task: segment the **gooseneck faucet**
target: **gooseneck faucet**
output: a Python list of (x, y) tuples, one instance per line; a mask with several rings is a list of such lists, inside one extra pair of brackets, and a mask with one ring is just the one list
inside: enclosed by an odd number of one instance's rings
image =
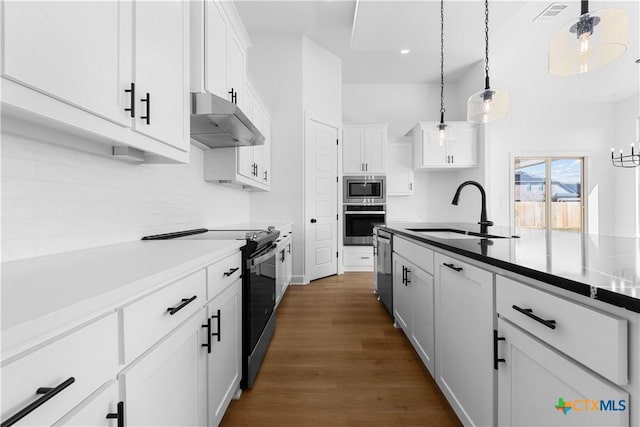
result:
[(480, 224), (480, 232), (487, 235), (487, 231), (488, 226), (492, 226), (495, 224), (491, 221), (487, 220), (486, 203), (486, 194), (484, 189), (481, 184), (475, 181), (470, 180), (464, 182), (458, 186), (457, 190), (451, 203), (454, 205), (458, 205), (458, 202), (461, 191), (466, 186), (470, 185), (474, 186), (478, 188), (481, 194), (481, 205), (482, 203), (480, 222), (477, 224)]

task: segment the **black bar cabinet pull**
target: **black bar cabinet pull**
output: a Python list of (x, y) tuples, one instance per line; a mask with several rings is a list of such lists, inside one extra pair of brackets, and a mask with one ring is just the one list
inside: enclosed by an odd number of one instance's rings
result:
[(283, 248), (281, 251), (280, 260), (283, 264), (285, 260), (285, 251)]
[(194, 295), (193, 297), (186, 299), (185, 298), (181, 299), (181, 303), (177, 306), (175, 307), (171, 307), (167, 308), (169, 315), (173, 315), (197, 298), (197, 295)]
[(121, 401), (117, 403), (117, 413), (109, 413), (106, 415), (106, 419), (117, 419), (117, 427), (124, 427), (124, 403), (125, 402)]
[(231, 102), (234, 102), (232, 103), (237, 104), (237, 92), (232, 88), (230, 89), (232, 90), (227, 93), (231, 95)]
[(202, 328), (207, 328), (207, 344), (202, 344), (202, 347), (207, 347), (207, 353), (210, 354), (211, 352), (211, 319), (207, 319), (207, 323), (206, 325), (202, 325)]
[(42, 394), (43, 396), (28, 405), (1, 423), (1, 427), (8, 427), (13, 425), (42, 405), (76, 381), (74, 377), (71, 377), (55, 387), (41, 387), (36, 390), (36, 394)]
[(458, 272), (462, 271), (464, 269), (461, 267), (454, 267), (456, 266), (452, 263), (443, 263), (443, 265)]
[(291, 253), (291, 243), (288, 243), (288, 253)]
[(268, 172), (266, 169), (264, 172), (264, 180), (267, 181), (268, 179)]
[(512, 305), (512, 308), (519, 312), (551, 329), (556, 329), (556, 320), (545, 320), (534, 314), (532, 309), (528, 308), (521, 308), (516, 305)]
[(232, 268), (228, 271), (222, 274), (225, 276), (228, 277), (232, 275), (234, 273), (239, 270), (239, 267), (235, 267), (237, 268)]
[(402, 283), (406, 285), (406, 267), (404, 266), (402, 266)]
[(411, 283), (411, 280), (409, 278), (409, 274), (411, 273), (411, 269), (408, 267), (406, 267), (406, 274), (405, 281), (405, 285), (407, 285)]
[(215, 336), (217, 337), (217, 341), (220, 342), (221, 340), (221, 313), (219, 308), (216, 315), (211, 316), (211, 319), (215, 318), (216, 320), (217, 318), (217, 332), (211, 334), (211, 336)]
[(505, 337), (499, 337), (498, 335), (498, 331), (494, 329), (493, 333), (494, 339), (494, 344), (493, 348), (494, 352), (494, 370), (498, 370), (498, 363), (504, 363), (507, 361), (506, 360), (502, 358), (498, 358), (498, 341), (505, 341)]
[(132, 82), (130, 85), (130, 89), (124, 89), (125, 93), (130, 93), (130, 107), (123, 110), (128, 111), (130, 112), (130, 117), (135, 118), (135, 83)]
[(139, 117), (143, 120), (146, 120), (146, 124), (150, 126), (150, 93), (146, 92), (146, 97), (141, 99), (141, 102), (146, 102), (146, 114), (147, 115)]

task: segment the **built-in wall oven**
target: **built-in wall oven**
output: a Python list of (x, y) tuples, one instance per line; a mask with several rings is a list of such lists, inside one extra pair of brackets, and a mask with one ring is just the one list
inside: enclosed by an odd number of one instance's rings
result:
[(343, 241), (344, 245), (362, 245), (371, 246), (373, 242), (373, 230), (374, 224), (385, 223), (385, 216), (386, 214), (385, 205), (345, 205), (343, 206), (344, 220), (344, 230)]
[(343, 192), (343, 202), (346, 204), (386, 204), (386, 180), (385, 176), (343, 176), (344, 185)]

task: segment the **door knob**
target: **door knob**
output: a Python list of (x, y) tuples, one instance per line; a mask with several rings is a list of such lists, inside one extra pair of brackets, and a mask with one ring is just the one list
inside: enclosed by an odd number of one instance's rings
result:
[(318, 221), (314, 218), (313, 218), (309, 221), (312, 223), (316, 223)]

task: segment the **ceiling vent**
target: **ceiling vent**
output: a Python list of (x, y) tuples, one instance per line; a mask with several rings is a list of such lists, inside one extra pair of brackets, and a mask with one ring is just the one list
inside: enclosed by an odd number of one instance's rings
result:
[(533, 22), (550, 22), (555, 19), (558, 15), (568, 7), (568, 4), (562, 3), (553, 3), (542, 11), (537, 17), (533, 19)]

